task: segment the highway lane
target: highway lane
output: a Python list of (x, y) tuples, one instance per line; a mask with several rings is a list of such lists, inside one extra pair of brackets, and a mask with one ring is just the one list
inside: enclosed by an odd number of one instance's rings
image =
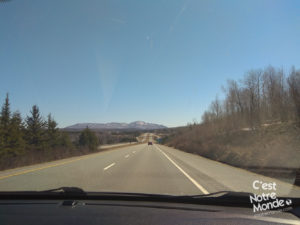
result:
[(190, 194), (205, 194), (213, 192), (225, 190), (257, 192), (252, 186), (253, 180), (261, 180), (265, 182), (276, 182), (278, 188), (276, 191), (278, 195), (289, 195), (291, 191), (293, 195), (300, 197), (300, 192), (299, 188), (287, 183), (271, 178), (266, 177), (220, 163), (195, 155), (157, 144), (148, 145), (144, 143), (138, 145), (122, 147), (115, 149), (80, 157), (75, 157), (58, 161), (4, 171), (0, 171), (0, 191), (37, 190), (44, 190), (64, 186), (74, 186), (82, 188), (87, 191), (105, 191), (128, 192), (154, 193), (179, 195)]
[[(12, 170), (0, 173), (0, 190), (43, 190), (63, 186), (73, 186), (80, 187), (88, 191), (110, 191), (133, 192), (176, 194), (200, 194), (199, 189), (195, 186), (162, 154), (153, 146), (149, 146), (146, 144), (131, 146), (94, 154), (89, 157), (81, 157), (69, 160), (62, 160), (57, 163), (49, 163), (45, 166), (42, 164), (16, 171)], [(25, 173), (29, 170), (31, 172)]]

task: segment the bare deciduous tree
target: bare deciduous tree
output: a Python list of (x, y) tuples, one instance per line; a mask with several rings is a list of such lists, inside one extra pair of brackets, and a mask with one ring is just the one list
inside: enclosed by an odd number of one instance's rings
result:
[(293, 67), (287, 79), (283, 69), (275, 69), (272, 65), (263, 70), (251, 70), (245, 74), (244, 79), (239, 82), (233, 80), (229, 80), (226, 87), (223, 88), (226, 98), (222, 101), (217, 98), (212, 102), (209, 108), (202, 116), (203, 123), (211, 123), (212, 127), (224, 127), (228, 129), (237, 129), (246, 126), (252, 128), (258, 127), (264, 123), (269, 123), (291, 121), (297, 120), (300, 121), (300, 71), (296, 71)]
[(293, 101), (294, 105), (296, 118), (299, 123), (300, 123), (300, 71), (295, 71), (295, 69), (293, 68), (290, 75), (288, 79), (289, 88), (291, 97)]

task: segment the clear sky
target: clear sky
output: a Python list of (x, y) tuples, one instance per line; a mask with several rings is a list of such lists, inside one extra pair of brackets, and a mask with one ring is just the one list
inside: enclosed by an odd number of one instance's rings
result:
[(2, 104), (6, 92), (9, 92), (13, 111), (19, 109), (24, 117), (28, 114), (32, 105), (37, 104), (45, 117), (50, 111), (61, 127), (81, 122), (129, 122), (140, 120), (172, 126), (184, 125), (194, 119), (200, 121), (201, 115), (216, 95), (222, 96), (221, 86), (226, 84), (227, 79), (241, 79), (247, 70), (265, 67), (271, 65), (288, 70), (292, 64), (300, 68), (300, 1), (276, 0), (269, 1), (259, 0), (242, 1), (184, 0), (125, 1), (106, 0), (13, 0), (0, 3), (0, 99)]

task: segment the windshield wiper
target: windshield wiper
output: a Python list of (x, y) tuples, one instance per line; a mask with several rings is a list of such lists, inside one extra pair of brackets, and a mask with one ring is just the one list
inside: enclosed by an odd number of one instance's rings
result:
[(0, 199), (57, 199), (55, 198), (60, 199), (75, 198), (80, 197), (78, 198), (83, 198), (88, 194), (83, 189), (76, 187), (60, 187), (58, 188), (41, 191), (4, 191), (0, 192)]
[(212, 197), (217, 198), (225, 198), (223, 197), (229, 198), (227, 197), (234, 198), (249, 198), (250, 195), (253, 195), (253, 193), (249, 192), (244, 192), (226, 191), (217, 191), (219, 192), (208, 193), (210, 194), (195, 195), (191, 195), (181, 196), (184, 197), (190, 197), (196, 199)]
[[(158, 194), (136, 193), (112, 192), (84, 192), (81, 188), (75, 187), (61, 187), (59, 188), (42, 191), (0, 192), (0, 199), (7, 199), (11, 200), (16, 199), (44, 199), (81, 200), (104, 200), (127, 201), (136, 201), (159, 202), (179, 203), (190, 204), (213, 205), (231, 206), (242, 207), (253, 207), (251, 203), (249, 197), (254, 193), (243, 192), (223, 191), (202, 195), (188, 195), (182, 196), (170, 195)], [(292, 200), (292, 206), (300, 206), (300, 198), (288, 198)], [(287, 199), (285, 196), (279, 199)]]
[(78, 194), (83, 195), (81, 194), (86, 194), (86, 193), (83, 189), (76, 187), (58, 187), (60, 188), (51, 189), (43, 191), (39, 191), (39, 193), (55, 193), (72, 194)]

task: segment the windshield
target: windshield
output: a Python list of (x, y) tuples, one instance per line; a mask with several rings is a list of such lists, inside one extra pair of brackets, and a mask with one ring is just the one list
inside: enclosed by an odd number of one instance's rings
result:
[(179, 195), (200, 195), (223, 191), (248, 192), (259, 195), (264, 194), (300, 198), (299, 177), (300, 155), (300, 60), (300, 3), (296, 1), (196, 1), (192, 0), (164, 1), (87, 1), (77, 0), (67, 1), (1, 0), (0, 5), (0, 107), (0, 191), (39, 191), (65, 187), (78, 187), (87, 192), (122, 192)]

